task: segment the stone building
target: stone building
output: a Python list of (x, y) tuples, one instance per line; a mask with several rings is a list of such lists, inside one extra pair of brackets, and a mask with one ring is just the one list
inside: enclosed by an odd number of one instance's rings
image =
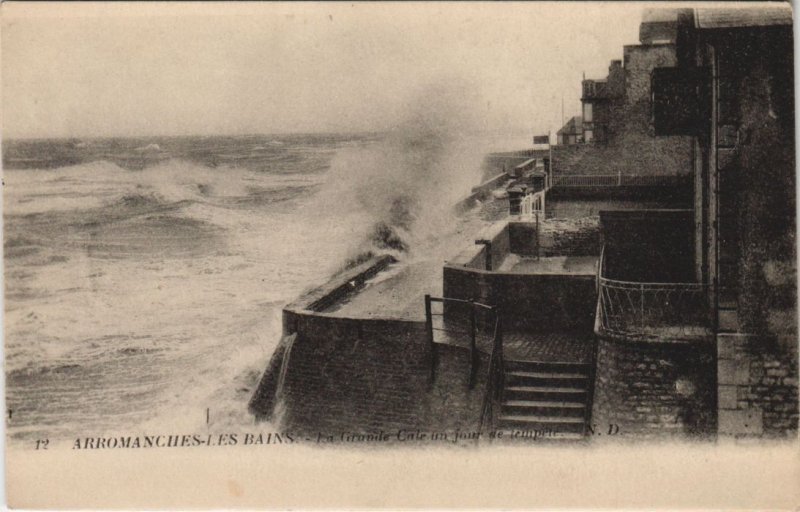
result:
[(581, 116), (573, 116), (557, 133), (557, 145), (571, 145), (583, 142), (583, 122)]
[(695, 179), (694, 230), (694, 272), (696, 281), (704, 285), (710, 313), (710, 324), (715, 334), (718, 380), (719, 433), (724, 434), (757, 434), (776, 435), (797, 430), (797, 338), (794, 105), (792, 13), (789, 6), (752, 9), (700, 9), (680, 12), (677, 46), (678, 67), (656, 70), (653, 75), (654, 122), (656, 133), (692, 135)]
[(648, 8), (643, 11), (642, 20), (640, 25), (639, 38), (641, 43), (649, 45), (675, 43), (678, 23), (678, 16), (681, 11), (680, 9)]
[(652, 115), (650, 107), (650, 75), (653, 69), (675, 65), (677, 61), (675, 44), (678, 10), (668, 10), (657, 15), (652, 11), (646, 11), (644, 20), (640, 26), (640, 44), (624, 46), (622, 60), (615, 60), (610, 63), (608, 75), (601, 79), (585, 79), (582, 83), (582, 133), (585, 145), (555, 149), (553, 157), (554, 175), (611, 175), (619, 173), (626, 175), (687, 175), (691, 173), (691, 139), (682, 135), (656, 135), (651, 126)]
[(610, 65), (608, 77), (602, 80), (586, 79), (582, 80), (582, 115), (583, 123), (582, 127), (583, 139), (586, 143), (593, 142), (603, 144), (608, 142), (608, 132), (613, 112), (623, 98), (625, 91), (625, 78), (621, 60), (613, 60)]

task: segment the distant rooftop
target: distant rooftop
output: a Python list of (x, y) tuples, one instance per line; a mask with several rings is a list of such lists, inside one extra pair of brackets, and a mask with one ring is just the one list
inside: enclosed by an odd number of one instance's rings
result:
[(696, 27), (704, 29), (727, 28), (739, 28), (748, 27), (792, 25), (792, 9), (787, 3), (785, 6), (775, 6), (755, 8), (748, 7), (740, 8), (714, 9), (696, 9), (695, 23)]
[(681, 10), (674, 8), (648, 8), (643, 11), (642, 20), (639, 31), (639, 39), (642, 44), (646, 45), (653, 44), (674, 43), (677, 36), (678, 17)]
[(675, 8), (647, 8), (643, 10), (642, 23), (665, 22), (676, 22), (679, 14), (679, 9)]
[(578, 135), (582, 134), (582, 129), (583, 123), (582, 116), (574, 116), (556, 133), (559, 135)]

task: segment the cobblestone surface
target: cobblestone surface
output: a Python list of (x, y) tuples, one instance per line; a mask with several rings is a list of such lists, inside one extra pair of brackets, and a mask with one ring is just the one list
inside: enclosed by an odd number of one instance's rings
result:
[(593, 344), (593, 334), (583, 332), (557, 332), (535, 333), (510, 332), (504, 334), (504, 355), (506, 359), (515, 360), (531, 360), (545, 362), (579, 362), (586, 363), (590, 361)]
[[(512, 331), (503, 333), (503, 343), (504, 359), (509, 360), (518, 360), (548, 362), (569, 362), (590, 363), (593, 346), (593, 333), (582, 331), (567, 331), (533, 332)], [(470, 342), (470, 336), (465, 326), (445, 325), (434, 319), (434, 342), (449, 345), (468, 347)], [(491, 353), (492, 339), (488, 334), (479, 334), (475, 343), (482, 352)]]

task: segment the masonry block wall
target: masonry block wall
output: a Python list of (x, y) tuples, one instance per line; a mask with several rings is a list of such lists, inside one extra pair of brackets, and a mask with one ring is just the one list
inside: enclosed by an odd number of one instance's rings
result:
[(582, 217), (584, 218), (540, 220), (538, 227), (539, 232), (537, 237), (537, 224), (533, 222), (509, 222), (510, 252), (522, 256), (598, 256), (600, 252), (600, 242), (599, 219), (595, 217)]
[(717, 338), (718, 364), (718, 381), (719, 433), (725, 435), (760, 435), (777, 438), (786, 437), (796, 437), (798, 432), (798, 390), (797, 351), (786, 351), (778, 349), (764, 350), (766, 343), (756, 337), (738, 334), (720, 334)]
[(621, 436), (652, 437), (678, 437), (704, 435), (712, 435), (716, 426), (714, 382), (715, 371), (713, 347), (711, 343), (686, 344), (661, 342), (635, 342), (599, 337), (598, 341), (592, 422), (600, 432), (606, 432), (610, 424), (617, 425)]
[(599, 217), (583, 217), (575, 219), (550, 219), (541, 223), (540, 241), (541, 245), (541, 256), (599, 256), (601, 248), (601, 241), (599, 221)]
[[(275, 355), (287, 368), (277, 404), (270, 405), (274, 397), (265, 396), (269, 390), (276, 390), (275, 385), (265, 385), (254, 398), (263, 402), (250, 410), (266, 411), (268, 405), (274, 407), (278, 414), (257, 414), (261, 419), (273, 418), (283, 430), (314, 437), (318, 434), (338, 436), (342, 433), (371, 434), (419, 429), (430, 431), (476, 431), (479, 425), (488, 369), (488, 355), (480, 353), (475, 385), (470, 387), (470, 352), (464, 348), (437, 344), (437, 364), (431, 381), (432, 355), (423, 323), (386, 320), (351, 319), (309, 314), (298, 320), (300, 329), (289, 349)], [(261, 383), (277, 382), (281, 364), (271, 364)]]
[(438, 363), (435, 369), (435, 376), (429, 391), (421, 399), (418, 415), (426, 429), (444, 431), (478, 431), (486, 387), (489, 358), (488, 354), (480, 353), (475, 385), (471, 389), (469, 385), (470, 371), (470, 352), (464, 348), (446, 345), (437, 345)]
[(353, 320), (325, 318), (306, 318), (290, 352), (283, 392), (284, 411), (281, 423), (284, 429), (305, 434), (353, 432), (372, 433), (382, 430), (419, 427), (417, 408), (426, 391), (430, 357), (425, 341), (426, 337), (423, 323)]

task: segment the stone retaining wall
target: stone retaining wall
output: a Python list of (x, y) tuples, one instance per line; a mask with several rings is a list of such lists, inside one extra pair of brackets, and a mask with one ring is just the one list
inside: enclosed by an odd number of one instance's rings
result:
[(637, 342), (597, 337), (596, 373), (592, 422), (598, 432), (606, 433), (611, 425), (617, 425), (621, 436), (644, 437), (681, 437), (713, 434), (715, 427), (715, 371), (713, 345), (707, 342), (694, 344), (659, 342)]
[(540, 224), (542, 232), (540, 236), (541, 250), (540, 256), (546, 257), (551, 256), (599, 256), (601, 249), (601, 239), (599, 221), (599, 217), (585, 217), (574, 219), (550, 219)]

